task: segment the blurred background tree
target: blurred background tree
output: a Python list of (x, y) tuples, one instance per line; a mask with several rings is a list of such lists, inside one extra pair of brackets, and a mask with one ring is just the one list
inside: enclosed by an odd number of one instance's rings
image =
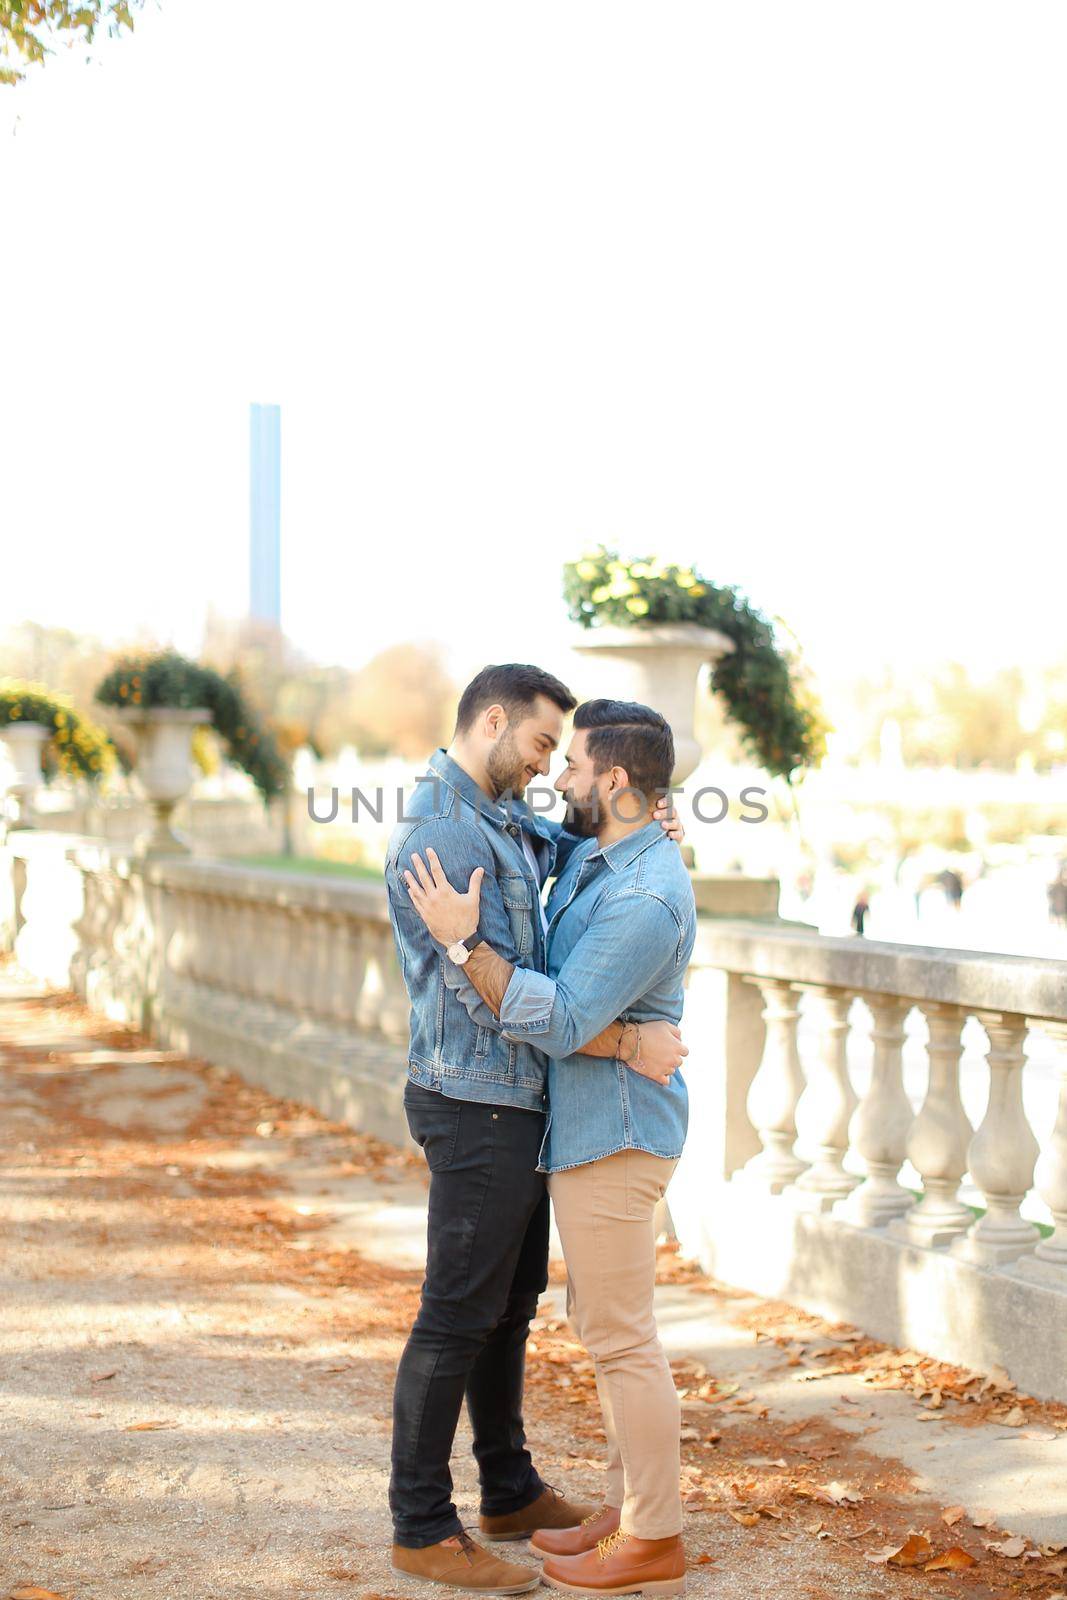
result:
[(61, 43), (71, 47), (91, 44), (99, 32), (113, 38), (134, 27), (133, 13), (144, 0), (6, 0), (0, 0), (0, 84), (13, 85), (25, 78), (24, 67), (42, 63)]

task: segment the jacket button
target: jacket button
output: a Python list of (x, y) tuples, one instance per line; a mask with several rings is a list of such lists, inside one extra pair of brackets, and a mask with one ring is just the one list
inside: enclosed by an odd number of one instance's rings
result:
[(498, 1113), (494, 1112), (492, 1114), (492, 1119), (494, 1120), (498, 1120)]

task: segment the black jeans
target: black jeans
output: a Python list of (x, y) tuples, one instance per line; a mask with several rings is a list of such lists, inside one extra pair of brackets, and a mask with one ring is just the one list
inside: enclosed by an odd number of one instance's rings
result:
[(418, 1549), (462, 1531), (453, 1499), (449, 1462), (461, 1407), (466, 1396), (480, 1478), (482, 1514), (505, 1515), (530, 1505), (545, 1489), (526, 1447), (522, 1410), (526, 1340), (538, 1301), (547, 1284), (549, 1205), (544, 1175), (535, 1170), (545, 1125), (543, 1113), (453, 1099), (408, 1081), (404, 1100), (409, 1129), (424, 1151), (430, 1171), (427, 1266), (420, 1308), (398, 1367), (394, 1396), (392, 1460), (389, 1501), (397, 1544)]

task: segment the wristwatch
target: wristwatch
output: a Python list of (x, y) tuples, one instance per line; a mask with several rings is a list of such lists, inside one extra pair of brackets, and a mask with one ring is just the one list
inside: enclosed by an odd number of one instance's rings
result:
[(463, 966), (468, 960), (470, 954), (481, 941), (481, 934), (476, 930), (473, 934), (462, 940), (453, 943), (446, 948), (446, 955), (454, 964)]

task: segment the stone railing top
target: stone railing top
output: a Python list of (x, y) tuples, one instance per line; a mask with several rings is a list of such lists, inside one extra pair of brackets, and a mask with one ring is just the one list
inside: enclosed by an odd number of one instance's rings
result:
[[(81, 839), (67, 849), (69, 857), (85, 870), (110, 870), (125, 878), (138, 872), (145, 881), (173, 891), (261, 903), (313, 913), (329, 913), (389, 924), (387, 893), (384, 881), (345, 879), (314, 873), (179, 856), (141, 860), (127, 848), (96, 840)], [(70, 836), (60, 836), (65, 842), (69, 845)]]
[(1038, 1020), (1067, 1022), (1067, 962), (1051, 959), (881, 942), (865, 938), (827, 936), (749, 919), (700, 919), (693, 964), (757, 976), (901, 997), (919, 1003), (939, 1002), (959, 1006), (970, 1012), (1003, 1011)]

